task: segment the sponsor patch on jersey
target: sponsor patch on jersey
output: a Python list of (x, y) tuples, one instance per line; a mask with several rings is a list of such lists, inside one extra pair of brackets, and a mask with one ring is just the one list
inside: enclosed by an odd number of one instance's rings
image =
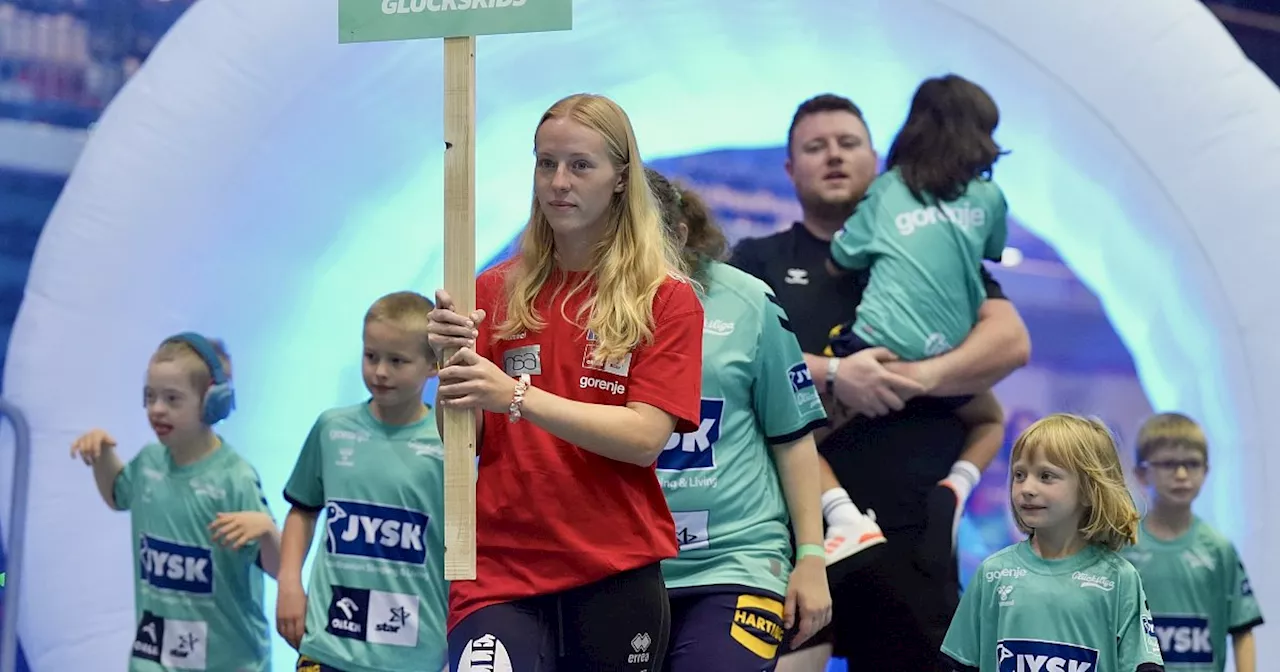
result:
[(1086, 647), (1063, 643), (1021, 639), (1006, 639), (998, 641), (996, 649), (997, 659), (997, 668), (999, 672), (1105, 672), (1097, 669), (1098, 659), (1098, 650)]
[(521, 375), (542, 375), (540, 352), (540, 344), (534, 344), (506, 350), (503, 354), (503, 368), (505, 373), (510, 376), (517, 377)]
[(158, 663), (161, 659), (161, 649), (164, 638), (164, 619), (148, 611), (144, 611), (137, 629), (132, 649), (133, 657)]
[(326, 550), (332, 554), (354, 556), (420, 565), (426, 560), (426, 535), (430, 517), (418, 511), (345, 500), (331, 500), (327, 505)]
[(139, 541), (139, 556), (140, 574), (149, 585), (157, 588), (197, 594), (212, 594), (214, 585), (214, 570), (210, 548), (186, 545), (168, 541), (144, 534)]
[(745, 594), (737, 597), (730, 633), (732, 639), (766, 661), (774, 659), (784, 634), (783, 604), (774, 598)]
[(1166, 664), (1210, 664), (1214, 662), (1214, 653), (1212, 646), (1210, 622), (1208, 618), (1200, 616), (1155, 616), (1154, 621), (1154, 635), (1159, 643), (1160, 650)]
[(807, 409), (812, 406), (822, 404), (813, 380), (811, 372), (805, 362), (801, 361), (789, 368), (788, 375), (790, 383), (797, 405), (802, 409)]
[(676, 538), (680, 552), (709, 548), (710, 544), (709, 527), (709, 510), (701, 510), (697, 511), (673, 511), (672, 515), (676, 531)]
[(621, 377), (628, 377), (630, 365), (632, 360), (632, 353), (628, 353), (619, 360), (612, 362), (598, 362), (594, 361), (594, 354), (595, 348), (592, 344), (585, 347), (582, 363), (584, 369), (599, 371)]
[(334, 636), (386, 645), (412, 647), (417, 645), (419, 628), (418, 619), (418, 596), (367, 589), (333, 586), (325, 631)]
[(662, 470), (680, 471), (694, 469), (713, 469), (716, 465), (714, 453), (714, 445), (720, 436), (725, 403), (723, 399), (702, 398), (700, 406), (700, 421), (698, 429), (692, 432), (672, 434), (657, 461), (657, 469)]

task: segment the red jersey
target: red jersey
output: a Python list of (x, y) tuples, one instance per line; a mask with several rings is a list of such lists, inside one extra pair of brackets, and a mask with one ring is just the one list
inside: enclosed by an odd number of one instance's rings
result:
[[(448, 623), (450, 629), (474, 611), (490, 605), (561, 592), (677, 555), (674, 524), (653, 465), (641, 467), (599, 456), (553, 436), (526, 419), (512, 425), (505, 414), (484, 413), (476, 498), (477, 580), (452, 582)], [(512, 375), (530, 374), (532, 386), (562, 397), (586, 403), (621, 406), (629, 402), (646, 403), (677, 417), (679, 433), (696, 430), (700, 416), (703, 309), (691, 285), (674, 277), (661, 286), (653, 301), (654, 339), (617, 364), (594, 365), (589, 361), (595, 335), (570, 322), (590, 292), (579, 291), (561, 311), (561, 298), (582, 274), (553, 273), (535, 303), (546, 328), (495, 342), (492, 333), (505, 313), (504, 274), (515, 261), (508, 261), (477, 278), (476, 305), (490, 317), (480, 325), (476, 351)], [(566, 288), (553, 297), (562, 277)]]

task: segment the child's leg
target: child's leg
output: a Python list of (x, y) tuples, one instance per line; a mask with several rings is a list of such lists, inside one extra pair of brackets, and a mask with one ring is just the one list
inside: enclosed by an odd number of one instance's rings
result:
[[(959, 525), (967, 499), (980, 480), (982, 471), (994, 458), (1001, 448), (1004, 431), (1004, 419), (1002, 406), (990, 390), (971, 398), (956, 409), (955, 414), (966, 426), (968, 431), (964, 448), (949, 474), (939, 485), (949, 488), (955, 494), (954, 509), (951, 519), (950, 548), (954, 551)], [(958, 404), (964, 398), (956, 398)]]
[(825, 540), (826, 564), (830, 566), (870, 547), (885, 542), (885, 537), (874, 519), (874, 512), (868, 511), (866, 515), (854, 505), (848, 493), (839, 483), (828, 462), (819, 454), (819, 471), (822, 509), (826, 528)]

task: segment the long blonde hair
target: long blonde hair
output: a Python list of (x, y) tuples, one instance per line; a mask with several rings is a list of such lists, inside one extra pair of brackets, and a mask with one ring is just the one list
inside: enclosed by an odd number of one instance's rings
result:
[[(1137, 542), (1139, 516), (1135, 503), (1126, 483), (1114, 436), (1105, 424), (1097, 419), (1068, 414), (1052, 414), (1033, 423), (1015, 440), (1010, 460), (1011, 464), (1038, 456), (1073, 473), (1079, 478), (1081, 501), (1085, 508), (1079, 532), (1088, 543), (1098, 544), (1115, 551)], [(1014, 515), (1018, 528), (1029, 535), (1032, 531), (1019, 517), (1015, 505)], [(1010, 496), (1012, 501), (1013, 477), (1010, 481)]]
[[(613, 168), (624, 175), (624, 189), (614, 196), (608, 211), (605, 231), (592, 251), (591, 271), (565, 294), (556, 293), (563, 317), (596, 332), (595, 359), (615, 363), (640, 344), (653, 341), (653, 300), (660, 286), (671, 276), (687, 281), (681, 270), (680, 252), (664, 233), (662, 216), (645, 176), (632, 126), (625, 112), (614, 101), (599, 95), (577, 94), (558, 101), (543, 116), (537, 127), (552, 119), (567, 118), (602, 134)], [(532, 200), (531, 215), (520, 240), (518, 260), (506, 274), (507, 310), (495, 331), (495, 338), (509, 337), (524, 331), (538, 331), (546, 326), (534, 303), (555, 268), (555, 244), (552, 230), (535, 194)], [(593, 282), (595, 289), (572, 320), (563, 312), (567, 300)]]

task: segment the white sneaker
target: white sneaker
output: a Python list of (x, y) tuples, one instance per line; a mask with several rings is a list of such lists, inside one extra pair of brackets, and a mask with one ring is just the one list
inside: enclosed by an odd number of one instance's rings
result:
[(886, 541), (884, 534), (875, 520), (875, 512), (869, 509), (854, 522), (827, 528), (824, 546), (827, 567), (854, 555), (866, 549)]

